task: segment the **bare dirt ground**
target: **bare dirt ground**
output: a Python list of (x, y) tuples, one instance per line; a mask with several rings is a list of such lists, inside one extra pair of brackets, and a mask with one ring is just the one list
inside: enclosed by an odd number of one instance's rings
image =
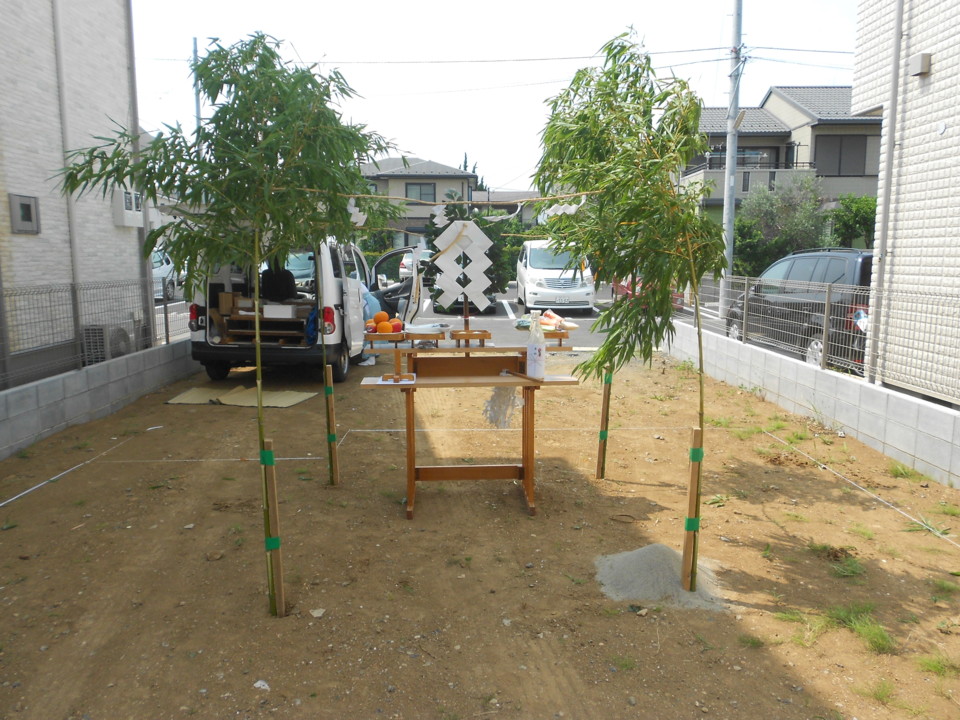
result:
[[(683, 541), (690, 435), (696, 408), (696, 377), (688, 368), (658, 358), (651, 367), (633, 365), (615, 376), (606, 478), (595, 478), (601, 385), (543, 389), (537, 396), (538, 514), (527, 516), (518, 486), (506, 480), (421, 485), (414, 520), (405, 519), (401, 392), (360, 389), (359, 380), (386, 367), (357, 367), (335, 393), (342, 474), (339, 486), (328, 486), (323, 396), (317, 374), (267, 372), (266, 388), (321, 391), (316, 397), (287, 409), (266, 409), (267, 434), (276, 441), (288, 617), (268, 614), (255, 409), (164, 404), (179, 392), (208, 382), (201, 374), (147, 396), (110, 418), (70, 429), (0, 463), (0, 502), (36, 488), (0, 508), (0, 717), (50, 720), (178, 718), (651, 718), (960, 718), (960, 548), (952, 531), (960, 506), (959, 492), (920, 477), (894, 477), (890, 460), (831, 429), (785, 413), (748, 390), (708, 381), (700, 562), (713, 568), (722, 610), (688, 609), (669, 601), (610, 599), (597, 580), (597, 558), (661, 545), (675, 552)], [(452, 463), (514, 462), (519, 449), (519, 430), (494, 431), (481, 416), (489, 390), (418, 391), (419, 461)], [(547, 372), (567, 372), (579, 358), (552, 355)], [(235, 371), (221, 386), (253, 385), (253, 371)], [(916, 519), (947, 535), (917, 530)]]

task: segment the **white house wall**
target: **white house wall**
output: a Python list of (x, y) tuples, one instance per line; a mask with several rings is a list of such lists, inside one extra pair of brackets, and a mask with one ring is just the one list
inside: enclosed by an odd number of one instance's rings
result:
[[(64, 164), (64, 135), (68, 149), (96, 144), (93, 136), (111, 133), (113, 121), (130, 128), (132, 106), (129, 86), (126, 14), (127, 0), (0, 0), (0, 16), (15, 20), (16, 32), (6, 32), (0, 47), (0, 188), (3, 209), (0, 226), (0, 277), (5, 290), (30, 285), (64, 283), (73, 281), (66, 201), (59, 192), (55, 175)], [(136, 229), (114, 225), (110, 203), (92, 195), (76, 203), (76, 277), (79, 281), (136, 279), (142, 276)], [(8, 192), (39, 198), (40, 234), (12, 233), (9, 215)], [(58, 14), (63, 83), (58, 79), (55, 18)], [(59, 93), (62, 89), (65, 112), (61, 113)], [(66, 129), (63, 133), (60, 119), (66, 118)]]
[[(956, 315), (956, 303), (942, 303), (939, 312), (918, 314), (913, 306), (926, 297), (948, 294), (955, 299), (960, 293), (960, 199), (956, 158), (960, 137), (960, 125), (956, 113), (956, 94), (960, 76), (960, 46), (956, 41), (956, 28), (960, 22), (960, 0), (929, 2), (905, 0), (893, 167), (888, 179), (881, 159), (879, 197), (883, 197), (885, 183), (890, 182), (891, 200), (885, 258), (874, 265), (874, 288), (913, 294), (901, 302), (888, 294), (873, 330), (878, 333), (879, 349), (876, 373), (877, 380), (935, 396), (942, 396), (939, 380), (945, 373), (959, 373), (960, 324)], [(859, 28), (854, 82), (853, 113), (866, 113), (882, 106), (884, 110), (882, 153), (890, 139), (889, 94), (894, 36), (893, 22), (895, 2), (860, 1)], [(922, 52), (932, 54), (931, 73), (915, 77), (906, 71), (911, 57)], [(878, 235), (885, 220), (881, 201), (878, 213)]]

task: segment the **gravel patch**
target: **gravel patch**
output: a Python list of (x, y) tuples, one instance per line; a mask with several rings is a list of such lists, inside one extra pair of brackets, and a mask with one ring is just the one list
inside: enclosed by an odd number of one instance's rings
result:
[(681, 583), (682, 554), (662, 544), (652, 544), (638, 549), (596, 558), (597, 578), (605, 595), (616, 601), (632, 601), (652, 605), (659, 604), (683, 608), (717, 610), (726, 610), (723, 599), (717, 594), (717, 582), (710, 561), (698, 560), (696, 590), (692, 592), (684, 590)]

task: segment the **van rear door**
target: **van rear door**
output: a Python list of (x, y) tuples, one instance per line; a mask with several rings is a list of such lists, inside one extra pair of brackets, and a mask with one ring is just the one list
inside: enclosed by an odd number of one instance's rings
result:
[(357, 247), (351, 244), (346, 244), (341, 247), (344, 272), (343, 283), (343, 323), (344, 343), (349, 349), (350, 358), (362, 354), (364, 342), (363, 287), (367, 286), (369, 273), (364, 257)]

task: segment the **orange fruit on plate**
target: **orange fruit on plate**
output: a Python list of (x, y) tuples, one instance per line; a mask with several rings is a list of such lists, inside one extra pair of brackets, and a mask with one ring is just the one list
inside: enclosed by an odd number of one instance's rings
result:
[(383, 322), (390, 320), (389, 314), (384, 311), (378, 311), (373, 317), (373, 321), (378, 325)]
[(390, 333), (394, 332), (394, 328), (393, 324), (386, 320), (377, 323), (376, 332), (379, 333)]

